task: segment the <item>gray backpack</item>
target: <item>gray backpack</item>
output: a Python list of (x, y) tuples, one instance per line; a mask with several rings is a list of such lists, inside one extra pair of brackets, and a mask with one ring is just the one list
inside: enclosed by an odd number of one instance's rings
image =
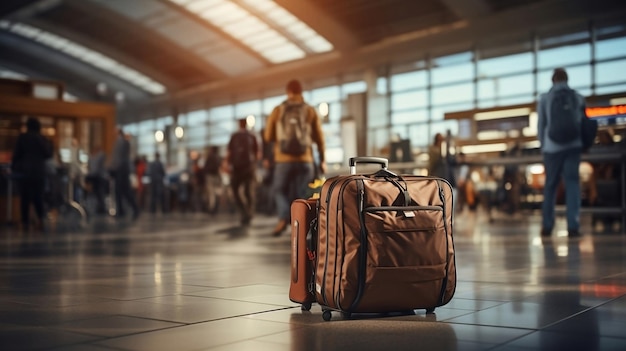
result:
[(580, 139), (581, 135), (581, 122), (579, 116), (580, 105), (576, 94), (572, 89), (557, 90), (552, 92), (551, 97), (549, 116), (549, 124), (548, 137), (558, 144), (564, 144)]
[(297, 156), (305, 154), (312, 144), (311, 131), (311, 127), (307, 120), (308, 105), (304, 103), (295, 103), (285, 102), (279, 106), (280, 117), (277, 124), (277, 141), (281, 152), (288, 155)]

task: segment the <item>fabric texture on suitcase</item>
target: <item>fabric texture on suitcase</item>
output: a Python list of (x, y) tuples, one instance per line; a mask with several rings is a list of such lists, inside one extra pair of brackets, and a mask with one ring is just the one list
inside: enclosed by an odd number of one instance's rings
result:
[(454, 294), (456, 283), (456, 272), (453, 237), (452, 187), (442, 178), (405, 175), (397, 177), (370, 175), (351, 175), (331, 178), (325, 182), (320, 195), (318, 226), (317, 263), (315, 269), (315, 288), (317, 301), (328, 308), (348, 312), (388, 312), (422, 308), (431, 309), (448, 303)]
[(307, 243), (307, 237), (312, 221), (316, 218), (317, 206), (317, 199), (297, 199), (291, 203), (291, 280), (289, 294), (290, 300), (302, 304), (303, 309), (308, 310), (311, 304), (315, 299), (312, 287), (313, 282), (312, 277), (313, 269), (314, 251), (309, 249)]

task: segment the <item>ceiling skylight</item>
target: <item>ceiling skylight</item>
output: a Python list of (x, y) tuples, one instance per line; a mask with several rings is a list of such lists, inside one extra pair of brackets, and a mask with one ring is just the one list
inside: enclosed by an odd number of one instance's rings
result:
[(318, 34), (307, 25), (272, 0), (168, 0), (182, 6), (240, 41), (273, 63), (279, 63), (304, 58), (308, 52), (317, 53), (327, 52), (333, 49), (332, 44)]
[(7, 30), (55, 49), (116, 76), (136, 86), (149, 93), (156, 95), (164, 93), (167, 89), (163, 85), (133, 69), (126, 66), (98, 52), (62, 37), (39, 29), (35, 27), (21, 23), (14, 23), (4, 20), (0, 20), (0, 28)]

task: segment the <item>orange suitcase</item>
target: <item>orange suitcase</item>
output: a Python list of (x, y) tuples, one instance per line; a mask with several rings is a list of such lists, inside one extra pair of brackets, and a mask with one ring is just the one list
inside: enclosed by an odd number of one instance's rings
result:
[(291, 206), (291, 280), (289, 293), (289, 297), (291, 301), (302, 304), (302, 310), (309, 310), (315, 299), (313, 288), (312, 274), (314, 258), (314, 251), (307, 247), (307, 235), (312, 222), (316, 218), (317, 206), (317, 199), (296, 199)]

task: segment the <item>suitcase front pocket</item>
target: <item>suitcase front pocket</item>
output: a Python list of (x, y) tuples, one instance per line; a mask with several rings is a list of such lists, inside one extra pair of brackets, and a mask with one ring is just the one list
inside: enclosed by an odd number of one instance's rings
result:
[(447, 259), (447, 239), (444, 227), (443, 208), (436, 206), (414, 206), (410, 207), (375, 207), (366, 209), (364, 218), (367, 237), (367, 267), (430, 267), (445, 264)]

